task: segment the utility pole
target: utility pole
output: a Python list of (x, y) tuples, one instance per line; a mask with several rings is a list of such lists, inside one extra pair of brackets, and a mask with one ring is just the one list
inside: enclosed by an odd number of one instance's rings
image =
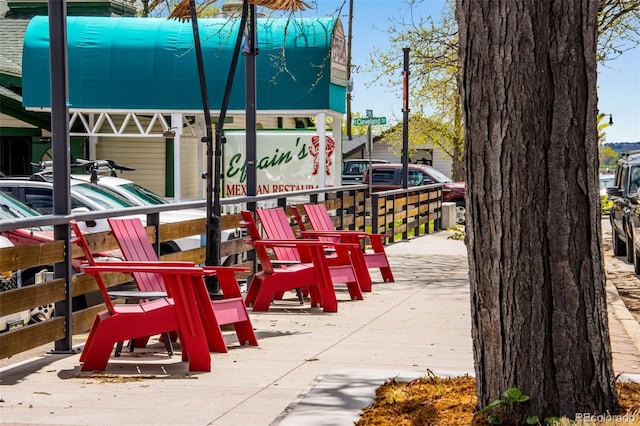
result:
[(353, 85), (351, 79), (351, 68), (352, 46), (352, 39), (353, 17), (353, 0), (350, 0), (349, 5), (348, 39), (347, 48), (347, 62), (346, 66), (347, 70), (347, 101), (346, 105), (347, 121), (346, 131), (349, 140), (352, 140), (352, 120), (351, 103), (352, 97), (351, 93), (353, 88)]

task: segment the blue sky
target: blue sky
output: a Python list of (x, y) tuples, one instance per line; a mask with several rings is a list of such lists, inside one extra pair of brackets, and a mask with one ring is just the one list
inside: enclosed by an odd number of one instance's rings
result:
[[(366, 87), (374, 79), (374, 75), (361, 71), (361, 66), (368, 64), (370, 52), (376, 48), (388, 52), (388, 35), (382, 30), (388, 27), (390, 18), (399, 16), (406, 7), (406, 0), (354, 0), (352, 63), (357, 69), (352, 74), (354, 85), (352, 111), (364, 114), (367, 109), (372, 109), (375, 116), (386, 116), (391, 124), (402, 118), (401, 87), (394, 92), (385, 87), (376, 86)], [(607, 63), (607, 67), (599, 66), (598, 81), (599, 110), (604, 113), (613, 115), (614, 125), (605, 130), (607, 142), (640, 142), (640, 46)], [(308, 11), (313, 15), (335, 15), (335, 11), (343, 4), (341, 19), (347, 32), (349, 0), (306, 0), (318, 10)], [(445, 2), (441, 0), (425, 0), (420, 6), (422, 16), (431, 14), (434, 18), (440, 15)], [(398, 52), (400, 58), (403, 52)]]

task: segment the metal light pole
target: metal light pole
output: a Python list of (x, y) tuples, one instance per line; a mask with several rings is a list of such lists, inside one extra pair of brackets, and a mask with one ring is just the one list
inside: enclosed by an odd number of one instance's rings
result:
[(403, 48), (404, 58), (403, 83), (403, 149), (402, 153), (403, 175), (403, 189), (408, 189), (408, 161), (409, 131), (409, 73), (409, 56), (410, 48)]
[[(222, 156), (223, 130), (240, 49), (248, 12), (248, 4), (246, 0), (243, 3), (242, 16), (230, 67), (217, 125), (214, 144), (211, 116), (209, 105), (201, 42), (200, 40), (196, 6), (195, 0), (190, 0), (189, 4), (194, 40), (195, 53), (196, 55), (206, 131), (206, 136), (201, 140), (207, 144), (206, 193), (207, 197), (206, 210), (207, 219), (206, 226), (206, 251), (205, 266), (218, 266), (220, 262), (220, 252), (221, 230), (220, 219), (221, 213), (220, 202), (221, 160)], [(215, 276), (206, 277), (207, 289), (211, 295), (218, 295), (220, 291), (219, 284)]]
[[(353, 17), (353, 0), (350, 0), (349, 5), (349, 14), (348, 31), (349, 35), (347, 47), (347, 81), (348, 86), (351, 86), (351, 71), (352, 49), (352, 39)], [(347, 116), (347, 124), (346, 128), (348, 140), (352, 140), (352, 109), (351, 111), (352, 97), (351, 92), (349, 89), (347, 92), (346, 112)]]
[[(69, 174), (70, 174), (68, 92), (68, 76), (66, 14), (66, 0), (49, 0), (48, 4), (49, 24), (51, 82), (51, 123), (54, 185), (53, 194), (53, 214), (59, 216), (66, 216), (70, 214), (71, 207)], [(65, 339), (55, 341), (54, 353), (73, 353), (72, 342), (73, 333), (72, 326), (72, 287), (71, 278), (72, 274), (71, 259), (70, 228), (68, 224), (54, 225), (54, 239), (64, 241), (65, 247), (65, 261), (54, 265), (54, 274), (56, 278), (67, 277), (65, 301), (55, 303), (55, 316), (66, 316), (65, 329)]]
[[(214, 266), (219, 265), (219, 245), (220, 241), (219, 216), (215, 216), (213, 209), (212, 196), (213, 166), (213, 137), (211, 117), (209, 104), (201, 42), (200, 40), (197, 13), (195, 0), (190, 0), (189, 5), (194, 41), (194, 45), (197, 64), (205, 124), (206, 136), (202, 138), (202, 142), (207, 143), (207, 150), (206, 154), (207, 158), (206, 189), (207, 196), (206, 213), (207, 218), (206, 227), (206, 252), (205, 265), (210, 266)], [(219, 293), (219, 284), (214, 276), (205, 278), (209, 294)], [(215, 224), (218, 224), (217, 231)]]
[[(257, 195), (257, 173), (256, 169), (257, 153), (257, 147), (256, 84), (256, 57), (258, 53), (256, 35), (257, 20), (256, 13), (256, 6), (252, 3), (249, 7), (249, 14), (246, 31), (246, 40), (243, 49), (243, 53), (245, 57), (245, 102), (246, 130), (245, 134), (246, 144), (246, 152), (247, 196), (252, 197)], [(248, 203), (248, 210), (255, 211), (255, 203)]]

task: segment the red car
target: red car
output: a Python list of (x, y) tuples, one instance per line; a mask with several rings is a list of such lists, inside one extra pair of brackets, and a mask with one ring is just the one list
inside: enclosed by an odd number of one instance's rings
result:
[[(2, 232), (2, 236), (6, 238), (15, 246), (26, 244), (34, 244), (52, 241), (54, 239), (53, 232), (53, 226), (39, 226), (35, 227), (16, 229)], [(0, 191), (0, 221), (21, 218), (40, 216), (40, 213), (7, 194)], [(34, 283), (36, 272), (42, 269), (47, 269), (52, 270), (50, 265), (44, 265), (22, 271), (22, 281), (23, 285), (29, 285)], [(115, 250), (99, 254), (101, 259), (116, 260), (121, 260), (122, 256), (119, 250)], [(78, 271), (82, 259), (72, 259), (72, 266)]]
[[(466, 215), (465, 190), (465, 182), (454, 182), (442, 173), (430, 166), (418, 164), (408, 164), (408, 187), (442, 183), (443, 185), (442, 193), (443, 195), (443, 202), (452, 202), (456, 203), (456, 222), (459, 224), (464, 224)], [(373, 192), (377, 192), (382, 191), (402, 188), (403, 176), (403, 165), (398, 163), (392, 163), (388, 164), (373, 164), (364, 171), (362, 184), (370, 184), (370, 177), (373, 176), (371, 183)]]

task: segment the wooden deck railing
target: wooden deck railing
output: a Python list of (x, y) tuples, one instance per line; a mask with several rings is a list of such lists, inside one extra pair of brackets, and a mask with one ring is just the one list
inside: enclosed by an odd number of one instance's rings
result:
[[(228, 199), (221, 201), (232, 213), (221, 216), (221, 230), (237, 230), (241, 220), (239, 211), (244, 208), (269, 207), (322, 202), (333, 215), (334, 221), (340, 229), (370, 230), (377, 233), (388, 233), (394, 235), (387, 243), (440, 229), (441, 207), (441, 185), (435, 185), (376, 193), (370, 198), (366, 197), (366, 185), (359, 185), (328, 189)], [(66, 276), (65, 269), (57, 266), (55, 279), (11, 290), (0, 292), (0, 317), (51, 304), (55, 304), (55, 314), (51, 319), (0, 332), (0, 358), (5, 358), (51, 342), (53, 349), (60, 352), (72, 351), (72, 336), (85, 332), (90, 328), (96, 313), (104, 309), (93, 277), (74, 271), (70, 277)], [(63, 240), (0, 249), (0, 271), (26, 270), (43, 267), (64, 263), (65, 249)], [(194, 235), (205, 234), (205, 218), (146, 227), (152, 242), (163, 242)], [(255, 268), (251, 249), (242, 238), (235, 238), (221, 243), (220, 257), (229, 259), (230, 264)], [(55, 224), (63, 226), (73, 219), (80, 221), (97, 218), (130, 215), (132, 210), (84, 213), (65, 217), (49, 217), (46, 222), (39, 218), (34, 222)], [(118, 249), (114, 238), (107, 232), (86, 234), (90, 247), (96, 252)], [(205, 263), (206, 249), (202, 248), (162, 255), (162, 260), (188, 260), (200, 264)], [(27, 227), (35, 221), (21, 220), (11, 224), (0, 222), (0, 231)], [(120, 274), (109, 274), (104, 277), (108, 287), (124, 284), (127, 279)], [(155, 223), (159, 210), (136, 208), (136, 212), (149, 214), (149, 223)], [(204, 202), (174, 204), (176, 210), (183, 208), (204, 207)], [(76, 258), (83, 256), (79, 247), (71, 247), (71, 257)]]

